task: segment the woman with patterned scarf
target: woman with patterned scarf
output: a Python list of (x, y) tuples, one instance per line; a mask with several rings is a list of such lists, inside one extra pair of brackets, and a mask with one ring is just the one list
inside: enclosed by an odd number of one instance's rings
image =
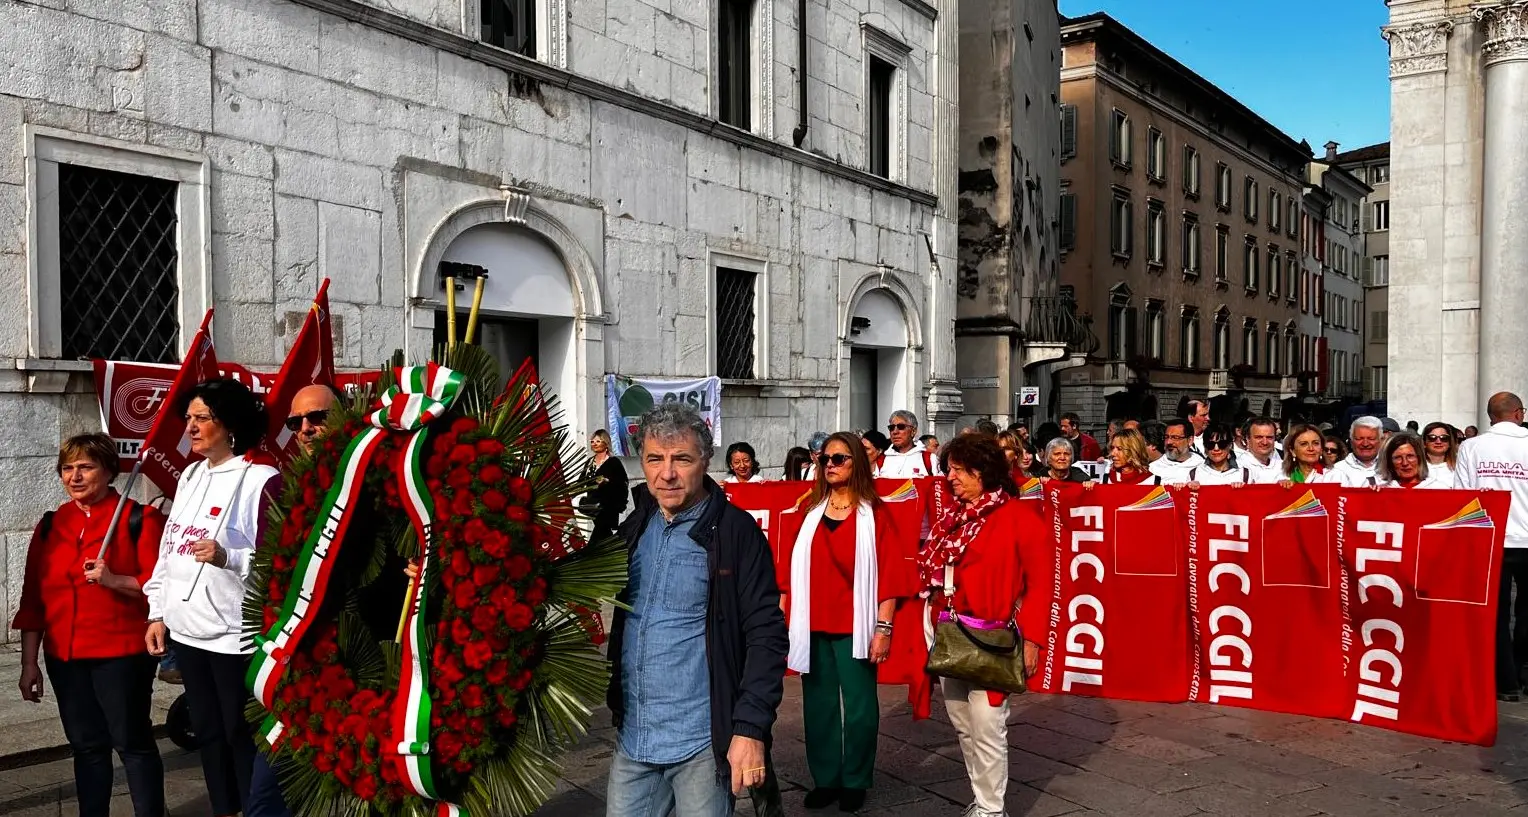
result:
[[(1044, 581), (1050, 543), (1039, 508), (1045, 503), (1019, 501), (1007, 461), (994, 437), (969, 433), (956, 438), (940, 452), (954, 502), (933, 527), (928, 545), (919, 558), (920, 580), (928, 600), (925, 636), (931, 646), (934, 620), (949, 607), (969, 624), (991, 628), (1014, 618), (1024, 639), (1024, 657), (1027, 673), (1038, 667), (1041, 647), (1034, 639), (1044, 637), (1051, 592)], [(965, 813), (969, 817), (1002, 817), (1008, 779), (1008, 693), (977, 688), (958, 680), (943, 678), (941, 682), (949, 719), (956, 729), (975, 800)]]

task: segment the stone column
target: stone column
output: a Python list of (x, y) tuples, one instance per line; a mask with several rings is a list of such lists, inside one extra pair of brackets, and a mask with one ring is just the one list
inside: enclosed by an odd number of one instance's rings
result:
[(952, 437), (963, 407), (956, 373), (954, 327), (956, 312), (956, 269), (958, 250), (957, 205), (956, 201), (959, 148), (958, 96), (959, 0), (939, 0), (934, 32), (933, 70), (934, 80), (933, 186), (938, 199), (932, 221), (932, 229), (926, 245), (930, 258), (927, 311), (924, 332), (925, 363), (928, 375), (926, 399), (927, 428), (942, 439)]
[(1504, 390), (1528, 394), (1528, 322), (1523, 309), (1528, 306), (1528, 221), (1528, 0), (1474, 5), (1474, 16), (1483, 25), (1482, 52), (1485, 80), (1485, 95), (1481, 238), (1479, 388), (1481, 410), (1490, 394)]

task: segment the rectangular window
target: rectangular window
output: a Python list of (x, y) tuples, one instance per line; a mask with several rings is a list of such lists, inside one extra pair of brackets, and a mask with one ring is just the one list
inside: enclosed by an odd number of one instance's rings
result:
[(1197, 310), (1191, 307), (1185, 307), (1181, 320), (1180, 331), (1180, 365), (1185, 368), (1197, 368), (1199, 364), (1198, 358), (1199, 344), (1199, 318)]
[(1147, 175), (1152, 181), (1162, 182), (1165, 176), (1166, 156), (1166, 144), (1162, 132), (1154, 128), (1148, 128), (1148, 154)]
[(62, 339), (61, 359), (101, 358), (160, 363), (179, 361), (180, 311), (178, 232), (178, 184), (174, 181), (69, 164), (57, 164), (59, 276)]
[(1282, 277), (1281, 262), (1281, 255), (1276, 247), (1269, 247), (1267, 255), (1267, 292), (1270, 297), (1275, 298), (1279, 295), (1279, 286)]
[(1299, 342), (1297, 337), (1293, 334), (1285, 334), (1285, 373), (1291, 376), (1296, 375), (1300, 364), (1299, 359)]
[(1373, 231), (1384, 231), (1388, 230), (1389, 211), (1389, 201), (1381, 201), (1372, 203), (1373, 213)]
[(1063, 104), (1060, 108), (1061, 134), (1061, 159), (1064, 160), (1075, 157), (1077, 152), (1077, 106), (1069, 104)]
[(1111, 360), (1128, 361), (1135, 357), (1138, 349), (1137, 342), (1137, 309), (1127, 303), (1116, 300), (1110, 304), (1109, 345)]
[(719, 115), (720, 121), (748, 131), (751, 126), (752, 96), (752, 25), (753, 7), (752, 0), (720, 0), (718, 23), (718, 70)]
[(1197, 219), (1190, 214), (1185, 216), (1182, 238), (1183, 272), (1185, 276), (1198, 276), (1201, 268), (1201, 252), (1200, 229)]
[(1378, 165), (1371, 168), (1370, 175), (1370, 184), (1378, 184), (1390, 182), (1390, 165)]
[(1192, 146), (1185, 146), (1183, 161), (1183, 189), (1185, 194), (1191, 198), (1197, 199), (1201, 191), (1201, 157), (1199, 151)]
[(1228, 259), (1228, 227), (1219, 223), (1216, 227), (1215, 242), (1215, 272), (1216, 282), (1221, 285), (1225, 285), (1229, 278)]
[(1283, 291), (1287, 304), (1292, 306), (1296, 303), (1299, 271), (1299, 267), (1296, 254), (1292, 251), (1285, 253), (1284, 266), (1284, 280)]
[(536, 9), (535, 0), (480, 0), (480, 38), (483, 42), (532, 58), (536, 58)]
[(1276, 375), (1281, 371), (1280, 362), (1280, 345), (1278, 331), (1276, 325), (1270, 324), (1267, 330), (1265, 342), (1266, 373)]
[(1165, 305), (1159, 300), (1149, 300), (1146, 307), (1147, 315), (1146, 338), (1147, 356), (1154, 360), (1163, 360), (1165, 356), (1165, 320), (1163, 310)]
[(1162, 267), (1165, 263), (1165, 216), (1160, 202), (1148, 201), (1147, 237), (1148, 244), (1147, 263), (1153, 265)]
[(1231, 211), (1232, 187), (1232, 175), (1228, 166), (1222, 163), (1217, 163), (1216, 204), (1219, 209), (1227, 212)]
[(1280, 220), (1282, 216), (1283, 207), (1281, 194), (1275, 190), (1269, 190), (1269, 210), (1268, 215), (1270, 231), (1278, 232), (1281, 227)]
[(869, 170), (872, 174), (889, 178), (891, 169), (893, 92), (896, 68), (891, 64), (871, 54), (868, 60)]
[(1258, 363), (1258, 334), (1256, 326), (1252, 319), (1248, 319), (1244, 324), (1242, 336), (1243, 340), (1243, 356), (1242, 363), (1255, 369)]
[(1369, 286), (1388, 286), (1388, 255), (1384, 256), (1377, 256), (1372, 259), (1372, 265), (1371, 272), (1365, 283)]
[(1250, 175), (1244, 178), (1244, 215), (1247, 221), (1255, 224), (1258, 219), (1259, 195), (1259, 185)]
[(718, 266), (716, 273), (716, 374), (723, 379), (750, 380), (756, 378), (756, 300), (758, 276), (755, 272)]
[(1060, 250), (1070, 250), (1076, 247), (1076, 231), (1077, 207), (1075, 194), (1063, 192), (1060, 198), (1059, 227), (1059, 234)]
[(1230, 343), (1229, 320), (1228, 316), (1220, 315), (1216, 317), (1214, 330), (1213, 369), (1224, 370), (1230, 368)]
[(1260, 278), (1259, 274), (1260, 254), (1257, 246), (1249, 235), (1244, 251), (1244, 287), (1248, 293), (1254, 293), (1258, 291)]
[(1111, 159), (1115, 164), (1127, 169), (1131, 166), (1131, 123), (1128, 115), (1116, 108), (1113, 112), (1110, 140)]
[(1132, 222), (1132, 202), (1127, 198), (1120, 195), (1114, 195), (1111, 206), (1111, 251), (1117, 256), (1128, 258), (1132, 252), (1133, 227)]
[(1295, 196), (1291, 196), (1288, 201), (1287, 226), (1288, 236), (1293, 239), (1299, 240), (1301, 235), (1301, 219), (1299, 198)]

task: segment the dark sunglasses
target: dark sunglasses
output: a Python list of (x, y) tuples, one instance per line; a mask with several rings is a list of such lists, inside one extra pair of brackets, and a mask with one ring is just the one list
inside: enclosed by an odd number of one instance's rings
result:
[(888, 431), (895, 431), (908, 430), (914, 427), (905, 423), (892, 423), (887, 426)]
[(1425, 437), (1427, 442), (1447, 442), (1451, 440), (1451, 436), (1444, 434), (1430, 434)]
[(824, 467), (830, 466), (840, 467), (852, 461), (852, 456), (847, 454), (818, 454), (818, 462)]
[(1224, 439), (1207, 439), (1203, 442), (1207, 449), (1221, 449), (1230, 448), (1232, 445), (1232, 441)]
[(1334, 447), (1327, 447), (1323, 450), (1328, 454), (1332, 454), (1334, 455), (1340, 453), (1338, 448)]
[(305, 420), (314, 427), (320, 427), (324, 425), (329, 415), (329, 410), (317, 410), (302, 414), (290, 416), (284, 422), (285, 427), (292, 432), (300, 431)]

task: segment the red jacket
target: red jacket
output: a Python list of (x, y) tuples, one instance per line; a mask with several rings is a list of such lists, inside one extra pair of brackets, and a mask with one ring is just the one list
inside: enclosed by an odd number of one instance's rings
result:
[[(18, 630), (44, 632), (44, 649), (48, 655), (61, 660), (115, 658), (146, 652), (144, 636), (148, 605), (142, 593), (129, 595), (85, 582), (83, 564), (97, 555), (119, 496), (112, 490), (106, 498), (85, 512), (70, 500), (56, 510), (44, 538), (40, 521), (30, 543), (19, 608), (11, 627)], [(147, 582), (156, 562), (165, 519), (158, 511), (145, 506), (141, 531), (136, 543), (130, 540), (127, 521), (129, 509), (125, 509), (112, 545), (105, 553), (109, 571)]]
[(1085, 433), (1080, 433), (1076, 441), (1078, 450), (1076, 459), (1078, 462), (1099, 460), (1103, 455), (1100, 445), (1094, 437)]
[[(813, 539), (811, 555), (811, 631), (834, 634), (853, 634), (853, 582), (857, 540), (857, 514), (852, 513), (831, 533), (826, 524), (819, 524)], [(910, 598), (917, 593), (917, 573), (914, 561), (915, 554), (903, 553), (889, 513), (883, 507), (874, 512), (878, 582), (875, 600), (877, 604), (888, 599)], [(795, 541), (782, 544), (777, 577), (782, 595), (790, 593), (791, 564)]]
[[(958, 613), (990, 620), (1007, 620), (1020, 598), (1023, 602), (1015, 619), (1025, 639), (1044, 646), (1049, 625), (1048, 618), (1053, 589), (1050, 582), (1054, 550), (1042, 513), (1045, 503), (1011, 499), (987, 518), (979, 535), (968, 547), (955, 568), (954, 607)], [(880, 681), (887, 684), (890, 677), (911, 685), (910, 696), (916, 718), (928, 717), (931, 685), (914, 680), (927, 663), (927, 645), (923, 638), (898, 638), (893, 641), (892, 655), (880, 667)], [(896, 618), (899, 637), (906, 628), (921, 632), (925, 604), (905, 604)], [(929, 612), (935, 614), (946, 606), (943, 594), (933, 596)], [(1008, 697), (1008, 693), (989, 691), (989, 698), (995, 707)]]

